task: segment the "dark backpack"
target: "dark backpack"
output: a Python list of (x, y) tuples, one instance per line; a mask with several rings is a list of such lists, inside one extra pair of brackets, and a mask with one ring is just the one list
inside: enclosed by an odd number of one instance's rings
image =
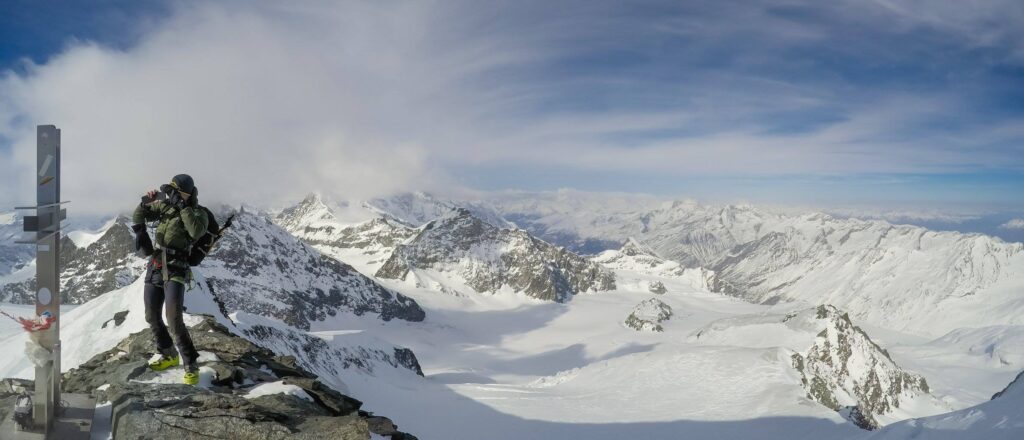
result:
[(214, 215), (209, 209), (204, 206), (199, 206), (207, 214), (208, 224), (206, 232), (192, 244), (187, 260), (189, 266), (198, 266), (213, 249), (216, 244), (224, 234), (225, 230), (231, 226), (234, 215), (230, 216), (226, 221), (223, 227), (218, 224)]

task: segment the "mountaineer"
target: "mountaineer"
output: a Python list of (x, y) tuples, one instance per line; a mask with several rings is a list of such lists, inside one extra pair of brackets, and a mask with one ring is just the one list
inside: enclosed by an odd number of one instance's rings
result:
[[(190, 266), (198, 265), (194, 258), (190, 258), (196, 244), (209, 232), (208, 227), (217, 225), (208, 210), (198, 205), (198, 191), (190, 175), (181, 174), (173, 177), (170, 183), (161, 186), (160, 190), (149, 190), (134, 212), (132, 228), (136, 235), (136, 248), (141, 248), (148, 261), (144, 292), (146, 317), (160, 356), (148, 364), (153, 370), (161, 371), (180, 364), (185, 366), (184, 383), (194, 385), (198, 383), (198, 355), (183, 319), (185, 286), (193, 280)], [(146, 222), (158, 221), (155, 233), (155, 245), (149, 238)], [(166, 326), (161, 316), (161, 310), (166, 304)]]

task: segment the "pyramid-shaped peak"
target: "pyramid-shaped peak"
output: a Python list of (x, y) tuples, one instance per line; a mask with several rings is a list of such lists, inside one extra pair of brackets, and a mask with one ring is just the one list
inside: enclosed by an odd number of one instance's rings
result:
[(321, 193), (317, 192), (309, 192), (298, 205), (325, 205), (324, 197)]
[(629, 237), (625, 242), (620, 249), (620, 251), (623, 255), (632, 256), (649, 256), (659, 258), (661, 257), (651, 249), (637, 240), (633, 237)]

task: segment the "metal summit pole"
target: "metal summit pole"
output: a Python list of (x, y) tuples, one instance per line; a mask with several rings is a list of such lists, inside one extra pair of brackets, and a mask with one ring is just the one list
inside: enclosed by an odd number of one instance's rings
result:
[(20, 321), (38, 346), (32, 350), (32, 361), (36, 366), (30, 418), (26, 411), (24, 420), (13, 417), (19, 408), (0, 423), (0, 439), (30, 440), (44, 439), (77, 440), (89, 438), (95, 403), (90, 396), (82, 394), (61, 394), (61, 378), (60, 305), (61, 301), (60, 264), (61, 223), (68, 215), (62, 207), (67, 201), (61, 201), (61, 131), (52, 125), (37, 126), (37, 159), (35, 181), (37, 192), (36, 206), (15, 208), (21, 210), (35, 210), (35, 216), (24, 215), (24, 231), (32, 234), (17, 242), (35, 245), (36, 260), (35, 319)]
[(66, 218), (66, 211), (62, 209), (60, 201), (61, 159), (60, 130), (53, 125), (37, 126), (37, 179), (37, 258), (36, 315), (41, 316), (48, 311), (55, 321), (50, 328), (42, 331), (39, 340), (40, 345), (52, 353), (52, 360), (48, 365), (36, 368), (35, 379), (35, 422), (47, 432), (52, 426), (60, 405), (61, 354), (60, 349), (60, 275), (59, 271), (60, 251), (61, 221)]
[(17, 242), (36, 245), (36, 277), (35, 304), (36, 318), (42, 324), (38, 327), (26, 327), (31, 339), (43, 349), (42, 359), (32, 359), (36, 365), (35, 372), (34, 394), (32, 398), (32, 422), (35, 430), (42, 431), (44, 438), (49, 437), (61, 405), (61, 357), (60, 334), (60, 257), (61, 223), (66, 217), (66, 211), (60, 207), (65, 203), (60, 201), (61, 159), (60, 130), (53, 125), (37, 126), (36, 206), (15, 208), (21, 210), (35, 210), (35, 216), (24, 216), (24, 231), (35, 233)]
[(48, 328), (36, 331), (33, 337), (41, 347), (50, 353), (49, 360), (35, 369), (35, 385), (33, 401), (33, 421), (36, 427), (47, 434), (53, 426), (61, 400), (60, 381), (61, 377), (60, 362), (60, 255), (61, 221), (66, 218), (66, 210), (62, 209), (60, 200), (61, 160), (60, 130), (52, 125), (37, 126), (37, 174), (36, 178), (37, 198), (35, 207), (21, 207), (17, 209), (35, 209), (36, 216), (25, 216), (24, 227), (25, 232), (35, 232), (35, 237), (24, 241), (36, 245), (36, 283), (35, 310), (37, 316), (49, 316), (54, 322)]

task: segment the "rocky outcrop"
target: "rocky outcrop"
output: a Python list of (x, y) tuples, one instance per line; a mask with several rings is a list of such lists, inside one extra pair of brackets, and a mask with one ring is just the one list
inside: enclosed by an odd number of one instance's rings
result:
[(408, 439), (416, 437), (398, 431), (390, 420), (360, 410), (361, 402), (338, 392), (318, 381), (316, 376), (299, 366), (294, 358), (276, 354), (234, 334), (211, 317), (206, 317), (190, 330), (200, 354), (201, 380), (197, 387), (178, 384), (182, 371), (178, 368), (160, 372), (149, 371), (146, 363), (155, 350), (147, 331), (132, 334), (112, 349), (97, 355), (87, 362), (63, 375), (63, 386), (65, 391), (92, 394), (100, 401), (109, 401), (112, 407), (113, 437), (119, 439), (143, 439), (154, 438), (199, 439), (217, 438), (230, 439), (370, 439), (370, 433)]
[(668, 292), (667, 288), (662, 281), (653, 281), (648, 284), (648, 288), (650, 292), (657, 294), (664, 294)]
[(564, 302), (579, 292), (611, 290), (615, 288), (614, 275), (596, 263), (531, 236), (523, 230), (499, 228), (476, 217), (469, 210), (457, 209), (448, 216), (431, 222), (420, 228), (418, 234), (406, 244), (397, 246), (392, 255), (376, 273), (377, 278), (402, 279), (420, 270), (429, 270), (455, 275), (477, 292), (495, 292), (505, 288), (540, 299)]
[(651, 298), (640, 303), (634, 308), (632, 312), (625, 321), (626, 326), (638, 331), (657, 332), (661, 332), (664, 330), (661, 323), (671, 318), (673, 314), (671, 307), (663, 302), (655, 298)]
[(250, 325), (242, 324), (239, 329), (250, 340), (263, 347), (278, 353), (286, 353), (292, 355), (299, 364), (318, 375), (336, 377), (344, 369), (354, 368), (373, 376), (377, 367), (404, 369), (423, 377), (423, 371), (414, 353), (407, 348), (395, 347), (380, 341), (353, 341), (343, 346), (333, 346), (323, 339), (309, 334), (278, 326), (260, 324)]
[[(813, 345), (803, 354), (797, 353), (792, 355), (793, 365), (801, 375), (801, 381), (807, 392), (808, 397), (836, 411), (847, 411), (854, 416), (851, 420), (866, 429), (878, 429), (877, 416), (889, 413), (900, 406), (905, 400), (930, 393), (929, 387), (924, 377), (903, 370), (892, 360), (887, 351), (878, 346), (860, 328), (853, 325), (847, 314), (839, 312), (835, 307), (823, 305), (814, 309), (814, 318), (824, 324), (824, 328), (818, 333)], [(805, 313), (792, 316), (786, 319), (808, 319)]]

